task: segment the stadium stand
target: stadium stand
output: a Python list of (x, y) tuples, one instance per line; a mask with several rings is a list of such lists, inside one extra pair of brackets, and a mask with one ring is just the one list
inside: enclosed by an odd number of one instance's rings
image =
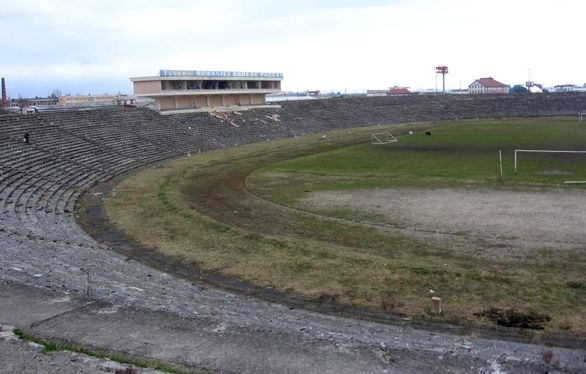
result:
[[(108, 336), (108, 340), (119, 340), (134, 350), (141, 338), (132, 328), (139, 312), (144, 313), (146, 324), (153, 334), (162, 335), (165, 329), (172, 329), (175, 336), (193, 336), (190, 347), (170, 344), (169, 351), (195, 351), (206, 345), (203, 358), (193, 363), (195, 368), (227, 363), (219, 359), (217, 353), (239, 344), (238, 355), (224, 371), (259, 372), (255, 366), (243, 366), (238, 357), (253, 355), (281, 370), (292, 365), (290, 357), (309, 351), (307, 341), (319, 341), (319, 359), (308, 361), (311, 366), (321, 362), (338, 361), (341, 355), (323, 355), (330, 343), (335, 351), (365, 352), (380, 367), (380, 357), (371, 353), (372, 347), (377, 347), (386, 339), (397, 338), (397, 330), (388, 330), (364, 321), (333, 318), (302, 310), (259, 301), (254, 298), (226, 292), (159, 271), (112, 251), (82, 230), (75, 220), (75, 205), (78, 197), (91, 186), (152, 162), (193, 152), (338, 129), (416, 121), (498, 117), (575, 116), (586, 107), (586, 94), (558, 93), (534, 95), (445, 95), (349, 98), (284, 102), (279, 109), (262, 109), (213, 115), (205, 112), (164, 116), (148, 109), (106, 108), (83, 111), (44, 112), (27, 115), (0, 115), (0, 289), (9, 281), (60, 295), (58, 299), (44, 299), (35, 307), (50, 309), (71, 299), (82, 300), (75, 309), (44, 320), (52, 330), (51, 321), (64, 315), (83, 324), (93, 320), (84, 318), (84, 312), (108, 321), (115, 315), (131, 327), (124, 330), (120, 324), (107, 322), (95, 326), (95, 331), (106, 328), (120, 330), (124, 337)], [(404, 345), (420, 342), (426, 346), (453, 349), (462, 357), (453, 372), (469, 371), (471, 364), (494, 368), (495, 339), (475, 339), (473, 356), (462, 356), (462, 336), (436, 338), (407, 325)], [(399, 347), (396, 351), (404, 362), (426, 356), (443, 364), (455, 362), (456, 355), (445, 356), (447, 351), (418, 350), (406, 361), (406, 351)], [(555, 359), (582, 368), (583, 351), (565, 353), (558, 348)], [(541, 357), (542, 348), (519, 344), (510, 349), (517, 357)], [(177, 335), (183, 329), (169, 323), (170, 317), (166, 313), (202, 328)], [(245, 339), (248, 333), (276, 350), (267, 353)], [(291, 345), (282, 345), (287, 341), (298, 342), (300, 349), (288, 356)], [(149, 351), (166, 351), (145, 341)], [(307, 371), (308, 366), (292, 366), (291, 371)], [(30, 134), (30, 144), (23, 142), (25, 132)], [(354, 361), (346, 360), (341, 365), (351, 365)], [(234, 340), (225, 340), (227, 335), (234, 336)]]
[[(30, 211), (42, 211), (55, 214), (72, 214), (75, 201), (82, 191), (93, 185), (134, 168), (159, 160), (187, 153), (215, 149), (266, 140), (346, 128), (429, 120), (573, 115), (586, 106), (586, 94), (543, 94), (539, 95), (435, 95), (359, 98), (336, 98), (325, 100), (295, 101), (284, 103), (281, 108), (227, 113), (220, 115), (197, 113), (162, 116), (155, 112), (143, 109), (112, 108), (81, 111), (70, 111), (24, 115), (6, 115), (0, 117), (0, 209), (5, 214), (21, 214)], [(30, 144), (24, 144), (23, 137), (25, 133), (30, 133)]]
[[(454, 96), (449, 95), (352, 98), (286, 102), (279, 109), (263, 109), (212, 115), (208, 113), (195, 113), (163, 116), (147, 109), (116, 108), (0, 116), (0, 253), (0, 272), (11, 279), (45, 288), (65, 290), (82, 296), (88, 267), (92, 269), (92, 278), (99, 286), (92, 290), (93, 297), (112, 303), (131, 303), (136, 291), (121, 284), (145, 285), (144, 280), (134, 279), (124, 260), (108, 252), (76, 224), (75, 205), (79, 195), (95, 184), (158, 160), (193, 152), (210, 150), (266, 140), (348, 128), (415, 121), (474, 118), (547, 116), (574, 116), (586, 106), (586, 95), (574, 94)], [(164, 286), (171, 280), (160, 279), (148, 285), (161, 295), (151, 300), (154, 308), (167, 308), (175, 302), (160, 296), (168, 293)], [(23, 141), (24, 133), (30, 133), (30, 145)]]

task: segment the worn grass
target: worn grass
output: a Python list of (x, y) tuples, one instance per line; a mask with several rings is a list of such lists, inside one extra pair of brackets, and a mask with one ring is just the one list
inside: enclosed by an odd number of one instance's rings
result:
[[(132, 238), (150, 248), (208, 271), (214, 271), (260, 285), (312, 299), (399, 313), (422, 319), (436, 319), (430, 312), (430, 295), (440, 295), (444, 301), (442, 320), (471, 323), (488, 323), (473, 314), (494, 307), (533, 311), (550, 315), (553, 320), (545, 327), (549, 331), (569, 330), (580, 333), (586, 333), (586, 257), (581, 253), (567, 252), (562, 255), (544, 251), (522, 261), (507, 261), (466, 257), (450, 249), (403, 237), (390, 230), (374, 228), (351, 222), (353, 212), (341, 211), (335, 214), (345, 220), (333, 220), (284, 207), (309, 190), (408, 185), (482, 184), (498, 186), (504, 183), (522, 186), (555, 184), (541, 175), (512, 176), (507, 180), (498, 178), (497, 147), (532, 146), (539, 139), (552, 139), (549, 135), (534, 135), (535, 129), (548, 130), (552, 120), (536, 121), (455, 123), (434, 127), (431, 138), (418, 134), (430, 124), (413, 124), (390, 129), (397, 135), (413, 129), (417, 134), (403, 137), (398, 144), (378, 147), (368, 144), (370, 134), (381, 129), (343, 131), (321, 136), (275, 141), (202, 154), (195, 157), (175, 160), (134, 175), (116, 187), (116, 196), (106, 200), (106, 211), (112, 221)], [(446, 148), (459, 147), (462, 142), (469, 145), (461, 148), (474, 167), (453, 167), (463, 158), (450, 156)], [(391, 147), (402, 147), (404, 168), (387, 149)], [(568, 129), (565, 146), (577, 147), (576, 138)], [(250, 195), (244, 187), (245, 180), (250, 189), (277, 204)], [(500, 134), (498, 129), (512, 129), (520, 135)], [(432, 149), (420, 151), (430, 141), (436, 142)], [(444, 154), (452, 161), (439, 160)], [(422, 163), (434, 166), (415, 168)], [(475, 156), (474, 148), (484, 155)], [(555, 146), (563, 146), (561, 139)]]

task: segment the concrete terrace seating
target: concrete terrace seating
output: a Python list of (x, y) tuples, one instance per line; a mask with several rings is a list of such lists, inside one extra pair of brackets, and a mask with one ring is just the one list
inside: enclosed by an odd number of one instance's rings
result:
[[(245, 111), (216, 115), (197, 113), (162, 116), (153, 111), (117, 108), (82, 111), (66, 111), (28, 115), (12, 115), (0, 116), (0, 206), (3, 211), (23, 212), (30, 210), (72, 214), (74, 200), (85, 189), (97, 182), (103, 181), (133, 168), (166, 158), (201, 150), (208, 150), (273, 139), (338, 129), (415, 121), (475, 118), (574, 115), (586, 106), (586, 94), (564, 94), (518, 95), (422, 95), (364, 98), (340, 98), (285, 102), (281, 108)], [(31, 134), (31, 144), (23, 144), (24, 133)]]
[[(586, 108), (586, 94), (563, 94), (478, 96), (470, 95), (438, 95), (364, 98), (341, 98), (285, 102), (278, 109), (246, 110), (221, 116), (199, 113), (164, 116), (150, 110), (115, 108), (20, 115), (0, 115), (0, 281), (7, 280), (48, 290), (69, 293), (74, 298), (86, 298), (117, 306), (144, 308), (157, 313), (168, 312), (190, 320), (205, 319), (206, 327), (215, 321), (232, 333), (234, 327), (248, 326), (256, 334), (274, 330), (279, 339), (286, 333), (299, 334), (299, 326), (319, 326), (311, 330), (328, 332), (327, 340), (337, 336), (354, 336), (355, 332), (366, 331), (379, 344), (390, 336), (384, 328), (346, 319), (341, 323), (330, 316), (317, 316), (310, 312), (278, 306), (195, 284), (156, 270), (106, 249), (77, 225), (74, 215), (75, 203), (80, 194), (95, 184), (149, 163), (199, 150), (210, 150), (250, 143), (325, 131), (413, 121), (496, 117), (573, 116)], [(22, 141), (25, 132), (31, 134), (31, 145)], [(417, 335), (417, 340), (426, 340), (430, 337), (426, 334)], [(409, 337), (416, 332), (410, 327)]]
[[(97, 182), (103, 181), (133, 168), (166, 158), (201, 150), (208, 150), (273, 139), (338, 129), (415, 121), (475, 118), (574, 115), (586, 106), (586, 94), (564, 94), (518, 95), (422, 95), (364, 98), (340, 98), (285, 102), (280, 109), (250, 110), (213, 116), (207, 113), (197, 113), (162, 116), (153, 111), (118, 108), (19, 115), (0, 116), (0, 171), (0, 206), (3, 211), (23, 212), (30, 210), (72, 214), (74, 200), (85, 189)], [(24, 133), (31, 134), (31, 144), (23, 144)]]

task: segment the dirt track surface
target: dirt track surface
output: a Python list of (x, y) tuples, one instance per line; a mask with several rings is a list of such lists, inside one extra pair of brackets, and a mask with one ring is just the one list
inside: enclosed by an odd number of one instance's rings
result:
[(447, 188), (437, 189), (394, 188), (388, 189), (313, 192), (301, 202), (312, 209), (326, 210), (335, 209), (350, 209), (373, 214), (383, 215), (388, 224), (410, 235), (445, 242), (456, 243), (462, 239), (484, 242), (480, 249), (489, 249), (492, 253), (507, 257), (508, 249), (515, 248), (518, 255), (521, 250), (527, 254), (534, 249), (583, 249), (586, 238), (586, 211), (584, 207), (586, 200), (586, 190), (564, 189), (516, 191), (511, 190)]

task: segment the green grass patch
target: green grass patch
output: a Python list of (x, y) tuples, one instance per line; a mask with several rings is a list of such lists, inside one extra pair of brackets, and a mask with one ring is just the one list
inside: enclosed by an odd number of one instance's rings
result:
[[(432, 135), (428, 136), (422, 131), (400, 138), (399, 142), (383, 145), (364, 143), (278, 162), (266, 166), (252, 173), (247, 182), (249, 187), (266, 198), (288, 204), (310, 191), (323, 190), (342, 190), (399, 186), (432, 186), (437, 187), (471, 185), (498, 186), (562, 186), (566, 180), (586, 180), (586, 154), (519, 154), (517, 174), (514, 170), (514, 149), (577, 150), (586, 150), (586, 128), (574, 120), (556, 119), (532, 119), (512, 121), (466, 121), (447, 124), (431, 131)], [(498, 150), (503, 154), (503, 177), (500, 174)]]

